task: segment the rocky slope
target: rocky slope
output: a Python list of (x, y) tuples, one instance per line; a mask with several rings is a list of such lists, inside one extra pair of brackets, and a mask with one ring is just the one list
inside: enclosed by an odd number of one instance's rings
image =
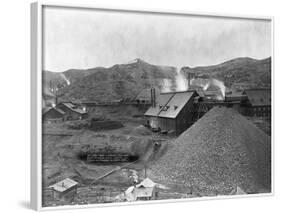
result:
[[(73, 69), (60, 73), (45, 71), (43, 73), (43, 83), (44, 91), (48, 90), (54, 93), (63, 100), (107, 101), (123, 99), (124, 100), (133, 100), (141, 90), (145, 88), (156, 87), (163, 89), (165, 82), (169, 82), (169, 86), (171, 90), (177, 88), (177, 72), (175, 67), (152, 65), (140, 59), (136, 59), (126, 64), (118, 64), (108, 68), (100, 67), (85, 70)], [(210, 66), (189, 68), (191, 67), (184, 67), (180, 70), (186, 78), (188, 72), (195, 73), (196, 78), (206, 79), (213, 78), (223, 81), (228, 88), (238, 90), (242, 90), (246, 88), (263, 87), (271, 87), (271, 58), (267, 58), (262, 60), (257, 60), (249, 58), (238, 58), (216, 65)]]
[(215, 78), (220, 80), (224, 82), (227, 87), (235, 89), (242, 89), (260, 87), (271, 87), (271, 57), (260, 60), (249, 58), (237, 58), (217, 65), (209, 66), (200, 66), (192, 68), (188, 67), (184, 67), (180, 70), (187, 76), (187, 72), (194, 72), (197, 77), (208, 78)]
[(269, 137), (244, 117), (234, 110), (222, 107), (215, 107), (206, 114), (191, 127), (179, 136), (164, 156), (150, 166), (150, 173), (151, 177), (157, 177), (161, 183), (170, 182), (174, 182), (188, 186), (197, 191), (202, 196), (210, 194), (217, 195), (225, 195), (230, 194), (232, 190), (239, 186), (247, 193), (271, 192), (271, 141)]
[(58, 94), (61, 98), (69, 100), (74, 99), (92, 101), (107, 101), (120, 99), (129, 100), (134, 99), (139, 92), (143, 89), (155, 86), (160, 88), (162, 84), (163, 79), (169, 79), (173, 80), (176, 73), (176, 68), (168, 66), (159, 66), (150, 64), (140, 59), (136, 59), (129, 64), (121, 64), (115, 65), (109, 68), (96, 68), (88, 70), (70, 70), (63, 73), (69, 81), (69, 85), (59, 73), (45, 73), (46, 75), (44, 83), (47, 86), (52, 86), (52, 83), (59, 87)]

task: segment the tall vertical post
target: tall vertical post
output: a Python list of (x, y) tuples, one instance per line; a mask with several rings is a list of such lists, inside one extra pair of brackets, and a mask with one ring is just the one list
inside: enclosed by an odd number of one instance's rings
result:
[(187, 78), (188, 82), (188, 91), (190, 89), (190, 85), (191, 73), (188, 73), (188, 80)]
[(151, 101), (152, 107), (156, 107), (156, 101), (155, 98), (156, 100), (155, 88), (151, 88)]

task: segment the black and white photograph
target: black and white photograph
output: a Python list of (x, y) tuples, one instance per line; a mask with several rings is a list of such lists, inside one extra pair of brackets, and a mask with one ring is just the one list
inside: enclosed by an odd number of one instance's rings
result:
[(42, 114), (42, 187), (42, 207), (69, 206), (114, 203), (150, 203), (158, 201), (168, 201), (228, 197), (246, 197), (250, 195), (266, 195), (272, 193), (272, 42), (272, 19), (265, 18), (238, 17), (175, 13), (57, 6), (44, 6), (42, 13), (42, 84)]

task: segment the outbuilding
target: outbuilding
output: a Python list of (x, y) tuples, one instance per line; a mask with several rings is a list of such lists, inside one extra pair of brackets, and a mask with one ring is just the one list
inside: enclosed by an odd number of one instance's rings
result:
[(53, 197), (57, 199), (66, 199), (73, 198), (73, 197), (77, 192), (78, 182), (75, 181), (69, 178), (67, 178), (63, 180), (48, 187), (53, 190)]
[(142, 182), (134, 186), (129, 187), (124, 193), (124, 195), (122, 196), (124, 200), (129, 201), (139, 201), (148, 200), (152, 200), (156, 199), (157, 195), (156, 188), (156, 183), (154, 183), (151, 179), (147, 178), (145, 178)]

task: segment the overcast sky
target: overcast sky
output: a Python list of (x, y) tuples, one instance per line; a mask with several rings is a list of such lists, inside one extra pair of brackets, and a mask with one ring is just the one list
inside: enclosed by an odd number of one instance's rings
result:
[(117, 64), (126, 63), (136, 58), (140, 58), (152, 64), (161, 65), (169, 65), (178, 67), (187, 66), (196, 66), (217, 64), (238, 57), (250, 57), (258, 59), (269, 57), (271, 54), (271, 25), (269, 21), (259, 20), (237, 19), (191, 16), (181, 16), (157, 14), (119, 12), (95, 10), (77, 9), (68, 9), (56, 7), (48, 7), (44, 9), (44, 49), (43, 47), (44, 62), (43, 69), (58, 72), (73, 68), (78, 68), (85, 69), (100, 66), (107, 67)]

